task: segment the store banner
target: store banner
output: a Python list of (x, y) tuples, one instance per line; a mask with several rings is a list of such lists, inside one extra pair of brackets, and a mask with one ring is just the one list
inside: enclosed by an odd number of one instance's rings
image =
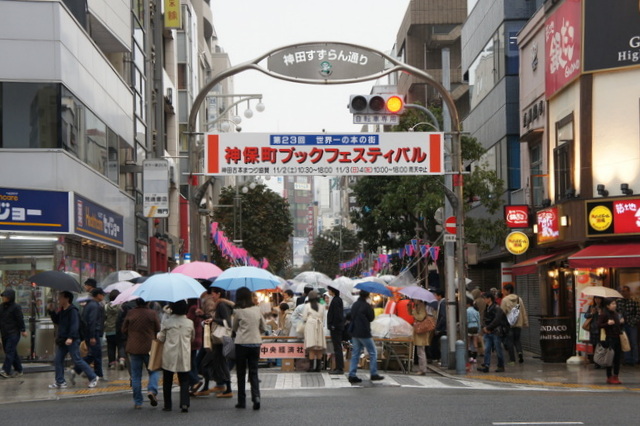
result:
[(633, 66), (640, 66), (640, 3), (636, 0), (587, 0), (584, 6), (584, 72)]
[(632, 235), (636, 235), (640, 234), (640, 198), (630, 198), (626, 199), (611, 199), (586, 202), (587, 228), (587, 236)]
[(102, 242), (120, 248), (124, 247), (123, 238), (123, 216), (113, 212), (80, 196), (75, 193), (75, 233), (83, 236), (92, 240)]
[(582, 0), (566, 0), (563, 4), (556, 9), (545, 22), (545, 55), (546, 59), (545, 80), (545, 94), (548, 99), (581, 74), (582, 32), (581, 10)]
[(181, 28), (181, 9), (180, 0), (164, 0), (164, 27), (167, 29), (177, 29)]
[(45, 191), (8, 188), (0, 188), (0, 231), (35, 232), (60, 233), (68, 233), (70, 226), (70, 199), (69, 192)]
[(558, 206), (553, 207), (538, 211), (536, 214), (536, 221), (538, 230), (537, 235), (537, 244), (544, 244), (558, 241), (563, 239), (562, 230), (560, 223), (560, 212)]

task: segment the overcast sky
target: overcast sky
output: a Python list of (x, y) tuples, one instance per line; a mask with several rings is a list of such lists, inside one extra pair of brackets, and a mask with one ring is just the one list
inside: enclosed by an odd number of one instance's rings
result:
[[(255, 58), (272, 50), (289, 44), (311, 42), (349, 42), (389, 53), (393, 47), (399, 27), (410, 0), (326, 0), (322, 1), (290, 0), (212, 0), (213, 19), (220, 46), (228, 53), (232, 66)], [(262, 93), (266, 110), (260, 114), (255, 111), (252, 119), (246, 119), (243, 114), (246, 104), (239, 107), (239, 113), (243, 118), (241, 125), (243, 132), (281, 133), (286, 132), (321, 132), (324, 128), (328, 133), (357, 132), (360, 127), (352, 123), (352, 117), (347, 107), (350, 94), (368, 94), (374, 82), (338, 85), (315, 85), (291, 83), (270, 77), (255, 71), (246, 71), (234, 77), (235, 93), (240, 94)], [(379, 84), (388, 84), (385, 76)]]

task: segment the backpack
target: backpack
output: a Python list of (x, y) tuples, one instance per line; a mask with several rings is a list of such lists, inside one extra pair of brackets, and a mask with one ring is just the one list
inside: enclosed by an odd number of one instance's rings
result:
[[(520, 303), (518, 303), (508, 312), (507, 317), (507, 319), (510, 326), (514, 326), (517, 322), (519, 318), (520, 314)], [(520, 302), (520, 299), (518, 299), (518, 302)]]

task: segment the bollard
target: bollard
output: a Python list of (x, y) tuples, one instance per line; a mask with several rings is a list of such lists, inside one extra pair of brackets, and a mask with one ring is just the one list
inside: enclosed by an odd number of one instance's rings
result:
[(466, 355), (467, 355), (466, 351), (465, 342), (461, 340), (457, 340), (455, 344), (456, 369), (456, 374), (462, 375), (466, 373), (466, 363), (467, 359)]
[(448, 361), (449, 350), (448, 345), (448, 340), (446, 335), (444, 335), (440, 337), (440, 356), (441, 354), (440, 362), (440, 366), (443, 367), (447, 368), (449, 364)]

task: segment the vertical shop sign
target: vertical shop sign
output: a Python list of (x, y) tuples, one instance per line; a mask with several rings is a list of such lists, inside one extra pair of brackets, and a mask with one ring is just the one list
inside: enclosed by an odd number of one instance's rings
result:
[(546, 97), (549, 98), (572, 80), (580, 75), (581, 71), (582, 32), (581, 9), (582, 0), (567, 0), (545, 21), (545, 52), (546, 58), (545, 81), (545, 89)]

